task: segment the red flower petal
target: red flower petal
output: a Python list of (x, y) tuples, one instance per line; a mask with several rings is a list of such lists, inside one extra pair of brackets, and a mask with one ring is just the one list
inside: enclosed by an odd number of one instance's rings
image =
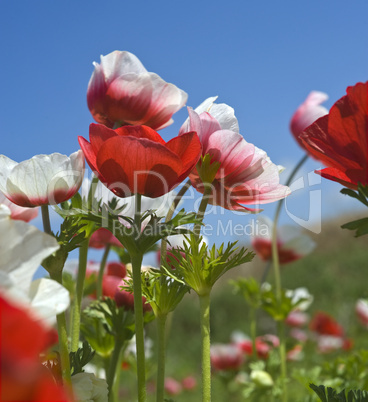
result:
[(198, 161), (202, 151), (201, 143), (196, 133), (194, 132), (189, 132), (176, 137), (171, 140), (167, 142), (166, 147), (167, 148), (175, 153), (181, 160), (183, 165), (183, 169), (178, 179), (178, 183), (182, 181), (190, 172), (194, 167)]
[(144, 138), (160, 144), (166, 144), (164, 140), (162, 138), (156, 131), (151, 128), (150, 127), (141, 125), (142, 126), (123, 126), (116, 129), (115, 132), (120, 136), (131, 136), (137, 138)]
[(352, 87), (347, 88), (347, 95), (338, 100), (332, 107), (328, 116), (325, 116), (319, 119), (305, 130), (300, 137), (310, 154), (331, 169), (325, 172), (321, 171), (322, 176), (341, 183), (351, 188), (357, 188), (357, 183), (368, 184), (368, 163), (367, 161), (368, 153), (368, 83), (359, 83)]
[(125, 137), (119, 136), (110, 139), (104, 143), (97, 156), (97, 164), (99, 172), (105, 177), (111, 191), (121, 197), (125, 197), (138, 193), (153, 198), (161, 196), (171, 190), (176, 183), (179, 175), (182, 170), (182, 164), (178, 156), (164, 146), (147, 139), (139, 139), (129, 136)]

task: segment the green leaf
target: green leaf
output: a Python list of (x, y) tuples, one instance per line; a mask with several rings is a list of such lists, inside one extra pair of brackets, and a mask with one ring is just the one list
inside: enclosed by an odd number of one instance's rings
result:
[(363, 218), (358, 220), (347, 223), (341, 226), (341, 228), (351, 230), (356, 230), (355, 237), (359, 237), (368, 234), (368, 218)]
[(95, 354), (95, 350), (94, 352), (91, 347), (87, 341), (83, 341), (82, 348), (80, 348), (75, 352), (70, 352), (69, 357), (70, 355), (71, 370), (71, 374), (74, 375), (79, 373), (84, 372), (83, 367), (90, 362), (93, 358)]

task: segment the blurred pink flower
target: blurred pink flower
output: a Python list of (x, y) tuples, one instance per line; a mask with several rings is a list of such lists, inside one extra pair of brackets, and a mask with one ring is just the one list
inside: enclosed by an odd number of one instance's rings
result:
[(299, 344), (297, 345), (295, 345), (292, 349), (287, 352), (287, 356), (286, 357), (288, 361), (298, 361), (302, 360), (303, 356), (303, 346)]
[[(317, 244), (307, 235), (301, 232), (300, 227), (288, 225), (286, 226), (281, 226), (277, 231), (277, 243), (280, 263), (283, 264), (289, 263), (297, 260), (312, 252)], [(273, 222), (268, 218), (264, 216), (260, 216), (257, 220), (257, 228), (253, 234), (252, 239), (252, 245), (255, 251), (260, 258), (265, 261), (270, 261), (272, 258), (272, 244)]]
[(294, 137), (300, 146), (305, 149), (304, 145), (299, 137), (299, 136), (307, 127), (313, 123), (319, 118), (327, 114), (328, 114), (328, 110), (323, 106), (320, 105), (328, 99), (328, 95), (322, 92), (312, 91), (305, 100), (298, 108), (292, 117), (290, 124), (290, 129)]
[(286, 324), (293, 327), (301, 327), (305, 326), (308, 322), (309, 318), (309, 315), (302, 311), (298, 310), (293, 310), (287, 317), (285, 321)]
[(197, 381), (195, 377), (193, 376), (188, 376), (183, 379), (182, 380), (181, 382), (183, 389), (188, 390), (192, 390), (196, 388), (197, 386)]
[(119, 247), (123, 247), (121, 243), (108, 229), (104, 228), (99, 228), (98, 230), (93, 233), (90, 239), (89, 243), (89, 247), (97, 249), (105, 248), (108, 245)]
[(182, 391), (182, 385), (178, 381), (171, 377), (166, 377), (165, 379), (164, 388), (165, 386), (165, 391), (170, 395), (177, 395), (181, 393)]
[(114, 124), (125, 125), (145, 125), (157, 130), (172, 124), (171, 116), (184, 106), (187, 100), (187, 94), (175, 86), (162, 80), (157, 74), (148, 72), (136, 56), (126, 51), (115, 51), (105, 56), (101, 56), (100, 64), (93, 62), (95, 68), (88, 85), (87, 94), (87, 103), (92, 115), (97, 122), (113, 128)]
[(368, 328), (368, 301), (363, 299), (359, 299), (356, 304), (355, 309), (357, 315), (362, 325)]
[[(180, 130), (179, 135), (183, 135), (187, 129), (196, 131), (202, 144), (202, 155), (211, 154), (211, 163), (220, 162), (220, 167), (215, 176), (212, 194), (209, 201), (210, 204), (221, 206), (226, 209), (253, 212), (259, 211), (240, 204), (263, 204), (273, 202), (283, 198), (290, 194), (290, 188), (279, 184), (279, 175), (281, 168), (273, 164), (265, 152), (251, 144), (246, 142), (239, 132), (230, 130), (226, 127), (237, 127), (234, 121), (233, 109), (226, 105), (217, 105), (216, 113), (219, 117), (220, 121), (211, 115), (211, 106), (207, 108), (210, 112), (205, 111), (201, 113), (189, 109), (189, 120), (184, 123)], [(204, 187), (198, 172), (195, 168), (189, 176), (193, 187), (203, 194)]]
[(214, 370), (238, 370), (244, 362), (244, 356), (241, 350), (237, 345), (231, 344), (212, 344), (211, 347), (211, 363)]
[[(255, 341), (257, 356), (260, 358), (267, 359), (272, 348), (278, 347), (280, 343), (278, 337), (272, 334), (264, 334), (266, 335), (258, 336)], [(234, 332), (231, 337), (233, 344), (237, 346), (241, 351), (247, 355), (252, 355), (253, 351), (253, 345), (252, 340), (241, 332)]]

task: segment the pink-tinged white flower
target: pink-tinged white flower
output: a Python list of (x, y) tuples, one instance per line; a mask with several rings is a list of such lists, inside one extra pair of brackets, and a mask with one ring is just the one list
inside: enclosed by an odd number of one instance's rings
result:
[[(278, 227), (277, 234), (277, 245), (280, 263), (283, 264), (289, 263), (297, 260), (312, 252), (317, 244), (307, 235), (303, 233), (299, 227), (288, 225)], [(262, 216), (257, 219), (257, 226), (252, 237), (252, 245), (255, 251), (260, 258), (265, 261), (270, 261), (272, 258), (272, 243), (273, 223), (269, 218)]]
[(56, 315), (66, 310), (69, 305), (69, 293), (65, 288), (55, 281), (44, 278), (32, 281), (34, 275), (43, 260), (57, 250), (59, 246), (55, 238), (44, 233), (32, 226), (24, 222), (11, 220), (9, 216), (9, 211), (6, 207), (2, 207), (0, 211), (0, 288), (2, 293), (9, 299), (23, 308), (27, 306), (36, 319), (41, 319), (49, 323), (54, 323)]
[(308, 335), (306, 331), (296, 327), (295, 327), (291, 329), (289, 334), (292, 338), (297, 340), (298, 341), (303, 343), (307, 341), (308, 339)]
[(333, 352), (337, 350), (343, 349), (344, 350), (349, 350), (353, 347), (353, 343), (351, 339), (337, 336), (327, 335), (321, 335), (317, 337), (317, 346), (319, 353), (320, 353), (324, 354)]
[(183, 388), (180, 382), (171, 377), (166, 377), (165, 379), (164, 386), (165, 390), (168, 395), (178, 395), (182, 392)]
[(290, 124), (290, 129), (294, 137), (300, 146), (304, 149), (305, 147), (301, 140), (299, 136), (307, 127), (313, 123), (319, 118), (329, 113), (328, 111), (324, 106), (320, 105), (328, 99), (328, 95), (322, 92), (316, 91), (312, 91), (305, 100), (298, 108), (292, 117)]
[(44, 205), (54, 205), (65, 201), (71, 198), (78, 190), (82, 183), (84, 171), (84, 157), (82, 151), (78, 151), (68, 156), (57, 153), (49, 155), (37, 155), (28, 160), (18, 163), (3, 155), (0, 155), (0, 189), (9, 200), (18, 205), (24, 207), (34, 207)]
[(285, 321), (286, 324), (292, 327), (302, 327), (306, 325), (308, 323), (309, 319), (309, 315), (302, 311), (298, 310), (293, 310), (287, 317)]
[(363, 299), (359, 299), (356, 304), (355, 309), (357, 315), (362, 325), (368, 328), (368, 301)]
[(33, 219), (37, 217), (38, 213), (38, 208), (28, 208), (22, 207), (12, 202), (0, 191), (0, 205), (5, 205), (10, 210), (11, 218), (15, 220), (21, 220), (25, 222), (28, 222)]
[[(210, 154), (212, 163), (219, 162), (219, 167), (212, 185), (212, 193), (209, 200), (209, 204), (218, 205), (230, 210), (237, 210), (245, 212), (259, 212), (259, 210), (246, 207), (240, 204), (264, 204), (279, 200), (290, 194), (290, 188), (279, 184), (279, 174), (282, 168), (273, 164), (265, 152), (244, 140), (237, 130), (237, 122), (231, 108), (226, 105), (218, 105), (215, 109), (218, 119), (212, 115), (212, 106), (200, 114), (189, 108), (189, 121), (185, 122), (180, 130), (180, 135), (184, 134), (186, 130), (196, 131), (202, 144), (202, 155)], [(204, 187), (198, 172), (195, 168), (189, 176), (193, 186), (198, 192), (204, 193)]]
[(211, 350), (210, 355), (212, 368), (215, 370), (238, 370), (244, 362), (244, 356), (242, 352), (236, 345), (230, 344), (211, 344)]
[(155, 73), (148, 72), (136, 56), (126, 51), (115, 51), (105, 56), (101, 56), (100, 64), (93, 62), (95, 69), (88, 84), (87, 95), (87, 101), (90, 112), (96, 121), (111, 128), (115, 125), (145, 125), (157, 130), (172, 124), (172, 115), (184, 106), (187, 100), (187, 94), (172, 84), (166, 82)]

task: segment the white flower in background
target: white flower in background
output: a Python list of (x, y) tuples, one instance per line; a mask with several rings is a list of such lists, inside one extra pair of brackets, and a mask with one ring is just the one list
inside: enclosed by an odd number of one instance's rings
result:
[[(289, 263), (297, 260), (312, 252), (315, 248), (316, 244), (309, 236), (303, 233), (299, 227), (288, 225), (277, 228), (277, 245), (279, 256), (279, 260), (281, 264)], [(267, 216), (259, 216), (256, 221), (255, 229), (252, 235), (252, 245), (255, 251), (260, 258), (265, 261), (270, 261), (272, 258), (272, 243), (273, 223)]]
[(84, 153), (80, 150), (68, 156), (55, 153), (49, 155), (37, 155), (28, 160), (18, 163), (3, 155), (0, 155), (0, 189), (9, 200), (18, 205), (24, 207), (34, 207), (44, 205), (54, 205), (60, 203), (69, 199), (78, 191), (83, 179), (84, 171)]
[(262, 388), (269, 388), (273, 386), (274, 384), (273, 380), (269, 373), (265, 371), (261, 370), (253, 370), (250, 375), (250, 379), (252, 380), (254, 384)]
[(106, 380), (98, 378), (92, 373), (83, 372), (72, 376), (72, 385), (74, 394), (77, 402), (106, 402), (108, 399), (108, 389)]
[(6, 198), (4, 194), (0, 191), (0, 205), (4, 205), (8, 208), (9, 208), (11, 214), (11, 218), (15, 220), (21, 220), (27, 222), (37, 217), (38, 213), (38, 208), (27, 208), (19, 206), (10, 201), (8, 198)]
[(70, 302), (69, 297), (69, 292), (62, 286), (55, 281), (44, 278), (32, 281), (34, 275), (43, 260), (57, 250), (59, 246), (55, 238), (22, 221), (17, 221), (10, 219), (10, 210), (4, 206), (0, 206), (0, 289), (2, 293), (14, 303), (21, 304), (22, 307), (29, 306), (35, 318), (42, 319), (49, 323), (55, 322), (55, 315), (65, 311)]
[[(125, 205), (124, 209), (122, 210), (121, 215), (133, 218), (135, 213), (135, 201), (136, 197), (134, 196), (123, 198), (119, 198), (98, 180), (93, 190), (94, 200), (99, 201), (107, 205), (113, 199), (117, 199), (117, 209)], [(160, 197), (153, 198), (142, 196), (141, 199), (141, 211), (144, 212), (148, 210), (155, 210), (156, 216), (165, 216), (173, 202), (176, 192), (172, 191)], [(83, 181), (81, 188), (81, 196), (87, 201), (91, 186), (91, 180), (86, 177)], [(127, 225), (127, 221), (122, 221), (123, 225)], [(148, 220), (144, 223), (148, 224)]]
[(302, 311), (303, 311), (307, 310), (312, 303), (314, 299), (313, 295), (310, 294), (307, 288), (303, 287), (302, 287), (291, 290), (287, 290), (286, 292), (286, 296), (291, 298), (292, 299), (292, 303), (295, 304), (301, 300), (304, 300), (297, 306), (297, 310)]

